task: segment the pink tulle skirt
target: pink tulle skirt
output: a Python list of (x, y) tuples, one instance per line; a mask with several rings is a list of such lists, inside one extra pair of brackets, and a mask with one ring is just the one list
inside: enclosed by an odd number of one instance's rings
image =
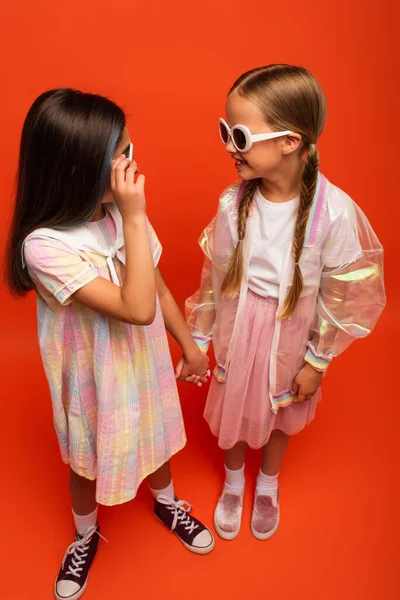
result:
[(279, 409), (277, 414), (273, 413), (269, 396), (269, 375), (271, 346), (278, 300), (261, 297), (249, 291), (246, 303), (240, 318), (235, 336), (233, 352), (225, 384), (219, 383), (214, 377), (211, 383), (204, 414), (212, 432), (218, 439), (219, 446), (224, 449), (230, 449), (238, 442), (243, 441), (253, 448), (259, 448), (267, 444), (272, 430), (280, 430), (289, 435), (295, 435), (314, 419), (317, 403), (320, 398), (320, 390), (308, 401), (294, 404)]

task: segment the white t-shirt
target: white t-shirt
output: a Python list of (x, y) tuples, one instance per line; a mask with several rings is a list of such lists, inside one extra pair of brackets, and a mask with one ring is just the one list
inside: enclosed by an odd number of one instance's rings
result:
[(248, 286), (256, 294), (266, 297), (278, 298), (279, 289), (284, 259), (292, 244), (299, 202), (299, 198), (281, 203), (270, 202), (262, 196), (261, 192), (257, 189), (254, 198), (251, 254), (249, 267)]

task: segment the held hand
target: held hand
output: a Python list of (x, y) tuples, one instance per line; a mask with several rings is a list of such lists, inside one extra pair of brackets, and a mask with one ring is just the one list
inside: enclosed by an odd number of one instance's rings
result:
[(307, 363), (299, 372), (292, 385), (291, 393), (297, 396), (297, 402), (302, 402), (311, 398), (320, 386), (322, 381), (322, 374), (314, 369)]
[(135, 175), (137, 172), (137, 163), (128, 159), (122, 153), (113, 163), (111, 173), (111, 190), (115, 201), (119, 209), (121, 214), (124, 219), (140, 215), (144, 215), (146, 210), (146, 202), (144, 190), (145, 179), (144, 175), (139, 175), (135, 184)]
[(203, 383), (206, 383), (208, 379), (208, 370), (209, 358), (202, 352), (198, 349), (195, 353), (187, 358), (184, 356), (181, 357), (176, 368), (176, 379), (197, 385), (198, 387), (202, 387)]
[(209, 364), (209, 360), (208, 356), (204, 353), (195, 345), (195, 351), (189, 355), (182, 357), (184, 358), (184, 362), (180, 376), (180, 380), (186, 380), (190, 376), (196, 376), (200, 378), (203, 378), (207, 376), (207, 373)]

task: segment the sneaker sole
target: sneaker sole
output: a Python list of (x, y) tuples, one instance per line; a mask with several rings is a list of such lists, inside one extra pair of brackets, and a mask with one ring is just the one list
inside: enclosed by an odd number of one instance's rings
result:
[(85, 583), (81, 589), (73, 595), (67, 597), (58, 595), (56, 590), (57, 580), (56, 581), (54, 587), (54, 595), (56, 599), (57, 600), (77, 600), (83, 595), (86, 590), (88, 583), (88, 578), (87, 578)]
[(278, 519), (278, 521), (275, 527), (270, 531), (266, 533), (261, 533), (257, 532), (251, 525), (251, 531), (253, 535), (256, 539), (264, 541), (270, 539), (276, 532), (279, 526), (280, 519)]
[[(201, 555), (205, 555), (209, 553), (214, 549), (215, 545), (215, 541), (211, 531), (210, 534), (212, 537), (212, 543), (208, 546), (205, 548), (191, 546), (182, 540), (179, 536), (175, 531), (171, 531), (179, 540), (185, 547), (185, 548), (193, 553)], [(166, 527), (165, 523), (155, 514), (154, 513), (155, 518)], [(65, 599), (60, 599), (63, 600)]]

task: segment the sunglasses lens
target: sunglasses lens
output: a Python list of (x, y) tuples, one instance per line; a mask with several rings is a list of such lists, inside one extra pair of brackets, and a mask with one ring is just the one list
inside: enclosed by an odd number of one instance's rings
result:
[(245, 134), (242, 130), (238, 129), (234, 129), (233, 134), (233, 139), (236, 146), (239, 150), (243, 150), (246, 146), (246, 142), (247, 142)]
[(221, 122), (219, 125), (220, 135), (222, 140), (224, 144), (227, 144), (229, 140), (229, 134), (227, 129), (225, 125)]

